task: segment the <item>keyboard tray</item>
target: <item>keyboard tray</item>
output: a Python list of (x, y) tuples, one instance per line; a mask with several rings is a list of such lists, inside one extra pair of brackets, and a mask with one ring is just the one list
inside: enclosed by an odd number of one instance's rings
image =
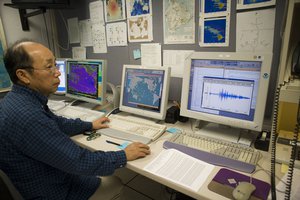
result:
[(117, 138), (122, 140), (133, 141), (137, 141), (142, 143), (147, 144), (151, 142), (151, 139), (146, 137), (140, 136), (141, 135), (130, 134), (126, 132), (123, 131), (110, 128), (105, 128), (97, 130), (97, 132), (102, 134), (113, 138)]

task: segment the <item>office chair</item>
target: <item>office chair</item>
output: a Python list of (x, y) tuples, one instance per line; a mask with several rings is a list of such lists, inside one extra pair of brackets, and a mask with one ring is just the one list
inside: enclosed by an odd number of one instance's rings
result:
[(10, 200), (23, 200), (23, 198), (16, 188), (15, 187), (7, 175), (0, 169), (0, 197), (1, 199)]

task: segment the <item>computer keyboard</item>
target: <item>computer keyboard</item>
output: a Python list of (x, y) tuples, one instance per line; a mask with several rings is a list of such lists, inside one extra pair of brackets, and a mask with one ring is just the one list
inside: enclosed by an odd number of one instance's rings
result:
[(89, 109), (76, 106), (68, 106), (64, 108), (55, 112), (56, 114), (67, 118), (71, 118), (74, 119), (79, 118), (84, 121), (88, 121), (91, 122), (101, 117), (104, 117), (106, 113), (98, 111)]
[(116, 138), (129, 141), (138, 141), (147, 144), (161, 136), (165, 131), (167, 126), (163, 125), (157, 124), (153, 122), (149, 122), (144, 120), (130, 119), (129, 117), (123, 116), (113, 115), (108, 116), (110, 120), (109, 124), (109, 128), (101, 129), (96, 132), (99, 132), (105, 135)]
[(260, 158), (260, 153), (253, 148), (245, 145), (241, 144), (226, 142), (225, 141), (201, 136), (197, 134), (189, 133), (190, 134), (184, 133), (186, 134), (176, 134), (168, 140), (164, 142), (164, 148), (168, 149), (173, 148), (178, 150), (198, 159), (215, 165), (222, 166), (245, 172), (251, 173), (255, 170), (257, 162)]

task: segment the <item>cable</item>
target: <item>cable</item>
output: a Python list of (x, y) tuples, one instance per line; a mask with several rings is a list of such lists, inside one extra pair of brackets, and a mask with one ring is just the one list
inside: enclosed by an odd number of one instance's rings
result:
[(276, 190), (275, 173), (276, 155), (276, 142), (278, 134), (278, 129), (277, 131), (278, 126), (277, 121), (278, 123), (278, 119), (279, 101), (281, 88), (293, 80), (293, 77), (291, 77), (287, 80), (289, 81), (285, 81), (276, 88), (274, 100), (273, 113), (273, 119), (271, 135), (271, 146), (272, 144), (271, 153), (271, 191), (272, 199), (275, 200), (276, 200)]
[[(266, 173), (266, 174), (270, 176), (271, 174), (271, 172), (263, 168), (261, 165), (257, 164), (257, 166), (261, 168), (261, 169), (256, 170), (254, 173), (256, 173), (260, 171), (262, 171)], [(281, 182), (285, 185), (287, 185), (287, 183), (286, 182), (282, 180), (282, 178), (276, 175), (275, 178), (276, 176), (277, 180)], [(285, 193), (285, 191), (282, 191), (278, 189), (276, 189), (276, 191), (281, 193)]]
[(52, 34), (51, 45), (52, 45), (54, 54), (56, 57), (60, 57), (60, 51), (59, 53), (55, 45), (55, 39), (57, 38), (57, 34), (56, 23), (54, 22), (55, 18), (54, 15), (53, 10), (49, 10), (50, 23), (51, 33), (52, 33), (51, 36)]
[(67, 32), (67, 47), (64, 47), (59, 44), (57, 40), (56, 43), (56, 45), (63, 50), (67, 51), (68, 50), (70, 49), (70, 45), (68, 44), (70, 44), (69, 31), (66, 21), (63, 16), (61, 11), (58, 11), (60, 16), (61, 16), (62, 20)]
[(51, 48), (50, 45), (49, 37), (48, 28), (46, 20), (45, 14), (43, 11), (43, 18), (46, 30), (46, 34), (47, 38), (48, 47)]

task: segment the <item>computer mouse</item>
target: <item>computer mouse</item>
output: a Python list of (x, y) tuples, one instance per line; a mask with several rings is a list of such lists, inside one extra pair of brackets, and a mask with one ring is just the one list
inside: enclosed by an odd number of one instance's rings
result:
[(235, 189), (234, 189), (232, 194), (234, 198), (234, 199), (239, 200), (247, 200), (249, 199), (251, 194), (255, 191), (256, 187), (256, 186), (248, 182), (239, 182), (239, 183)]

